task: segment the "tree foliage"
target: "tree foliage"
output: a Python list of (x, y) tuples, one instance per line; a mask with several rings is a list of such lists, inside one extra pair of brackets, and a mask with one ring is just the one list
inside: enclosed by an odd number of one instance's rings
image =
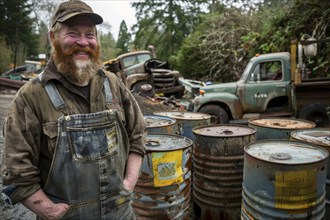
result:
[(53, 14), (58, 6), (58, 1), (50, 0), (31, 0), (32, 4), (32, 16), (36, 19), (34, 20), (38, 31), (44, 26), (49, 27), (51, 24), (51, 19), (53, 15)]
[[(31, 13), (32, 4), (25, 0), (0, 0), (0, 36), (4, 39), (10, 50), (14, 51), (12, 59), (12, 62), (14, 62), (15, 58), (26, 56), (22, 54), (37, 55), (37, 49), (36, 45), (38, 44), (38, 36), (35, 31), (34, 20), (29, 16)], [(23, 60), (17, 59), (20, 63)]]
[(1, 37), (0, 38), (0, 69), (0, 73), (4, 72), (5, 71), (10, 67), (11, 61), (11, 53), (12, 53), (5, 40)]
[(118, 39), (116, 44), (116, 48), (120, 49), (118, 54), (116, 55), (124, 54), (122, 53), (127, 53), (129, 50), (129, 46), (131, 38), (131, 34), (129, 32), (126, 24), (124, 20), (123, 20), (120, 25), (120, 31), (119, 29)]
[(116, 42), (113, 36), (110, 31), (111, 31), (112, 26), (107, 22), (105, 20), (103, 23), (97, 26), (98, 30), (98, 35), (99, 41), (101, 48), (101, 59), (104, 61), (106, 61), (110, 59), (115, 58), (118, 52), (118, 49), (114, 48), (116, 47)]
[(192, 73), (195, 78), (222, 81), (232, 81), (238, 79), (239, 75), (238, 72), (246, 63), (239, 62), (246, 56), (246, 51), (241, 48), (243, 42), (241, 37), (247, 34), (251, 31), (250, 26), (251, 21), (248, 15), (244, 14), (238, 9), (233, 8), (229, 9), (222, 8), (223, 12), (219, 13), (213, 13), (205, 17), (203, 22), (199, 26), (197, 31), (186, 39), (184, 44), (181, 48), (178, 59), (178, 65), (182, 73), (188, 77)]
[[(133, 27), (131, 34), (123, 20), (117, 42), (110, 33), (111, 25), (105, 22), (98, 27), (103, 60), (107, 60), (132, 49), (130, 37), (134, 36), (134, 48), (141, 49), (147, 49), (149, 45), (154, 45), (157, 49), (157, 55), (160, 59), (169, 60), (172, 66), (180, 71), (185, 77), (197, 79), (213, 80), (225, 82), (237, 79), (243, 71), (248, 60), (257, 53), (263, 53), (283, 51), (289, 51), (291, 38), (304, 39), (310, 36), (316, 39), (329, 39), (330, 11), (330, 2), (326, 0), (222, 0), (171, 0), (167, 1), (154, 0), (136, 1), (132, 5), (136, 10), (137, 23)], [(8, 56), (13, 63), (16, 56), (18, 64), (40, 53), (47, 53), (50, 48), (48, 37), (48, 29), (53, 12), (58, 2), (51, 0), (0, 0), (0, 45), (6, 56), (0, 56), (0, 63), (8, 63)], [(329, 72), (330, 52), (330, 43), (325, 41), (318, 44), (318, 56), (311, 58), (306, 58), (308, 67), (315, 74), (321, 72), (325, 74)]]
[[(291, 39), (295, 38), (299, 40), (303, 37), (311, 36), (317, 39), (329, 39), (329, 27), (330, 11), (329, 2), (325, 0), (315, 0), (311, 1), (297, 0), (294, 1), (286, 0), (277, 1), (267, 0), (254, 5), (254, 10), (247, 11), (244, 7), (236, 9), (227, 5), (216, 4), (212, 6), (212, 13), (206, 16), (195, 32), (186, 38), (182, 46), (176, 56), (171, 59), (184, 76), (201, 79), (220, 81), (224, 82), (233, 80), (238, 78), (243, 71), (248, 60), (257, 53), (262, 53), (286, 51), (290, 52), (290, 47)], [(307, 59), (309, 65), (314, 74), (327, 73), (329, 69), (330, 42), (318, 44), (319, 51), (316, 57)]]
[(34, 20), (35, 28), (36, 26), (36, 31), (39, 37), (39, 41), (37, 49), (38, 49), (38, 54), (46, 54), (47, 58), (51, 57), (50, 56), (50, 53), (51, 47), (49, 39), (49, 28), (51, 24), (51, 20), (53, 15), (55, 11), (58, 6), (58, 2), (57, 2), (53, 0), (31, 0), (32, 4), (32, 12), (31, 16)]
[(107, 33), (101, 32), (99, 32), (99, 40), (101, 47), (101, 59), (104, 61), (106, 61), (113, 58), (117, 56), (118, 50), (119, 49), (115, 49), (116, 45), (116, 44), (115, 40), (109, 30)]
[(318, 40), (323, 39), (328, 39), (328, 41), (318, 43), (318, 48), (319, 48), (317, 56), (312, 58), (306, 58), (308, 66), (312, 72), (312, 75), (316, 76), (317, 75), (321, 77), (325, 75), (330, 69), (330, 13), (330, 2), (326, 0), (314, 0), (312, 1), (296, 0), (294, 5), (283, 12), (283, 15), (274, 17), (269, 26), (262, 31), (259, 39), (258, 40), (258, 50), (263, 53), (282, 51), (289, 51), (290, 47), (291, 39), (304, 40), (311, 37)]
[(193, 32), (195, 26), (200, 20), (199, 16), (202, 12), (201, 7), (203, 3), (208, 2), (205, 0), (171, 0), (167, 1), (151, 0), (147, 0), (143, 1), (135, 2), (131, 5), (136, 9), (137, 24), (132, 27), (135, 32), (135, 45), (140, 48), (146, 49), (148, 45), (153, 45), (157, 47), (157, 53), (160, 58), (167, 58), (171, 55), (175, 54), (181, 45), (183, 41), (189, 34)]

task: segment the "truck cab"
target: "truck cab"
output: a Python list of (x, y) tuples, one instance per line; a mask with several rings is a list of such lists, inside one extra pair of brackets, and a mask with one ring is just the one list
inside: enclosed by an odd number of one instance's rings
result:
[[(298, 115), (299, 111), (296, 97), (297, 93), (295, 84), (292, 80), (291, 59), (290, 53), (286, 52), (280, 52), (261, 55), (257, 55), (250, 60), (239, 80), (237, 82), (218, 84), (202, 87), (200, 91), (200, 95), (193, 100), (194, 107), (194, 111), (210, 114), (212, 117), (212, 123), (223, 124), (230, 123), (240, 123), (247, 124), (248, 119), (255, 118), (271, 117), (282, 116), (289, 117)], [(330, 105), (329, 79), (320, 86), (313, 84), (309, 85), (310, 91), (315, 91), (315, 94), (319, 94), (321, 98), (315, 97), (314, 99), (304, 100), (306, 106), (312, 103), (320, 101), (319, 106), (322, 106), (321, 112), (313, 113), (322, 124), (324, 120), (329, 121), (329, 117), (327, 114), (327, 109)]]
[(290, 100), (291, 95), (291, 79), (289, 62), (290, 64), (290, 54), (285, 52), (283, 53), (275, 53), (263, 55), (257, 55), (251, 59), (244, 72), (241, 78), (237, 83), (237, 88), (236, 95), (239, 97), (242, 109), (245, 114), (254, 113), (265, 113), (270, 112), (283, 115), (290, 115), (294, 109)]

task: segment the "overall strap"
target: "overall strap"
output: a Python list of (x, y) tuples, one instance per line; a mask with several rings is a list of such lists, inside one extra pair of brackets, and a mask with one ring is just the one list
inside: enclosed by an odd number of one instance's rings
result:
[(50, 81), (46, 83), (45, 88), (46, 92), (47, 92), (49, 97), (50, 97), (52, 103), (56, 110), (61, 110), (65, 108), (65, 103), (58, 91), (54, 83)]
[(106, 80), (105, 78), (103, 85), (104, 87), (104, 91), (106, 98), (106, 104), (107, 102), (109, 104), (113, 102), (113, 97), (112, 92), (110, 86), (109, 80), (106, 76)]
[[(59, 110), (63, 110), (65, 107), (65, 103), (63, 99), (59, 93), (55, 85), (52, 81), (48, 81), (45, 85), (44, 87), (55, 109), (59, 111)], [(44, 75), (44, 70), (42, 73), (38, 75), (39, 79), (40, 81), (43, 73)]]
[[(63, 110), (65, 107), (65, 103), (63, 99), (57, 89), (55, 85), (52, 81), (48, 81), (45, 85), (44, 87), (53, 105), (56, 110)], [(109, 80), (106, 76), (103, 84), (105, 96), (106, 96), (106, 103), (112, 103), (113, 101), (113, 97), (112, 92), (110, 86)], [(38, 75), (39, 79), (40, 80), (41, 80), (42, 74), (45, 72), (43, 72)]]

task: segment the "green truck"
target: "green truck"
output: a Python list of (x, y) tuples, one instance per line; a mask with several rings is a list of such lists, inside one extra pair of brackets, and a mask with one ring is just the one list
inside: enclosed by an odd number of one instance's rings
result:
[[(308, 72), (303, 67), (305, 66), (300, 58), (301, 52), (298, 52), (298, 63), (296, 60), (296, 54), (297, 48), (293, 42), (291, 49), (291, 54), (287, 52), (272, 53), (261, 55), (257, 55), (250, 60), (239, 80), (236, 82), (217, 84), (201, 87), (200, 94), (193, 101), (193, 111), (210, 114), (212, 117), (212, 123), (219, 124), (235, 123), (242, 124), (247, 124), (249, 119), (254, 118), (279, 117), (291, 117), (313, 121), (320, 127), (330, 127), (330, 79), (307, 79)], [(298, 51), (302, 48), (298, 45)]]

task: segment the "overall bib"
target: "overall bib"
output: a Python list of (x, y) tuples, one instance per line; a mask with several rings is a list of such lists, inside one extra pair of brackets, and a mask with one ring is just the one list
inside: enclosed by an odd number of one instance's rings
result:
[[(132, 192), (125, 190), (122, 185), (125, 167), (122, 167), (119, 158), (123, 158), (122, 154), (127, 154), (123, 145), (123, 127), (115, 109), (109, 109), (101, 112), (86, 114), (80, 114), (63, 116), (58, 119), (58, 135), (56, 147), (51, 167), (44, 190), (48, 197), (55, 203), (61, 202), (68, 203), (70, 207), (69, 211), (61, 219), (97, 220), (100, 219), (135, 219), (131, 204), (131, 200)], [(44, 86), (54, 106), (58, 110), (65, 112), (65, 104), (53, 82), (49, 82)], [(104, 89), (107, 103), (112, 103), (112, 95), (108, 79), (106, 78), (104, 82)]]

